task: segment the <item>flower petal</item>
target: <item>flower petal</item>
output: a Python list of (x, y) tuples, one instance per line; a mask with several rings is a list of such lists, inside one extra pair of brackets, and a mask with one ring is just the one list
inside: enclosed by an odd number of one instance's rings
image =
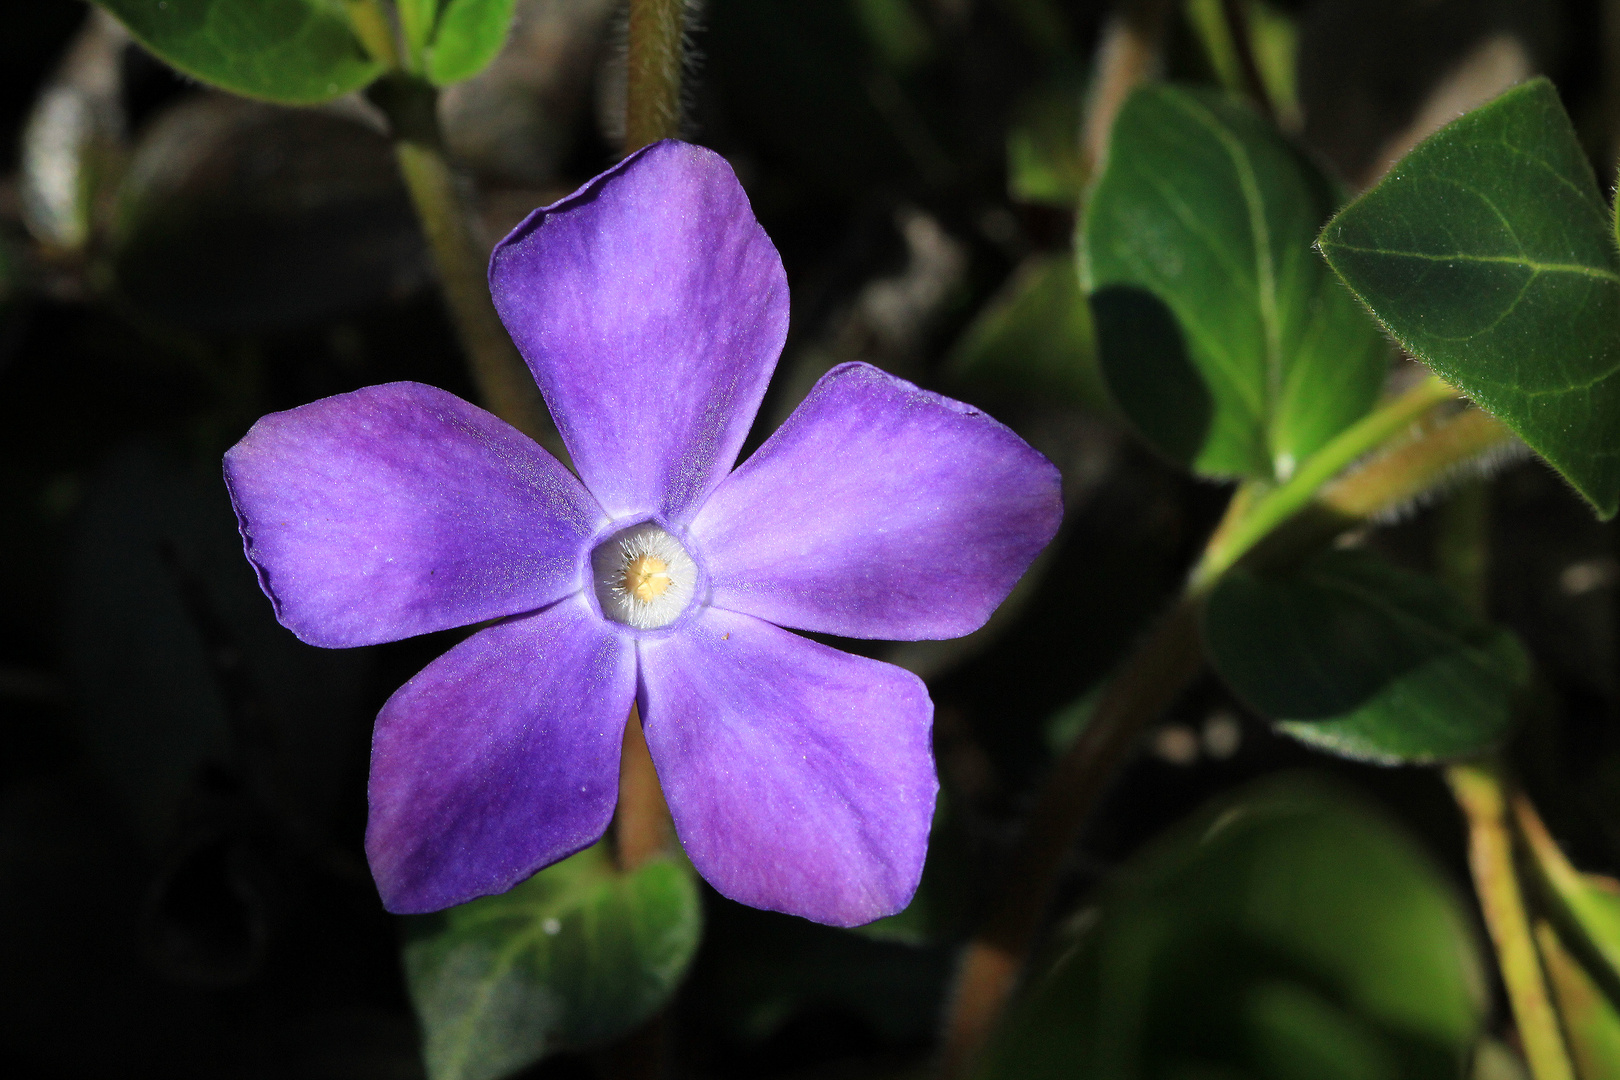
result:
[(681, 522), (734, 463), (786, 336), (789, 297), (782, 264), (724, 158), (700, 147), (667, 140), (650, 146), (552, 206), (537, 210), (495, 248), (490, 267), (491, 290), (502, 320), (531, 367), (583, 481), (614, 519), (655, 511)]
[(342, 647), (376, 643), (537, 609), (583, 587), (588, 540), (607, 519), (577, 480), (544, 450), (501, 420), (438, 388), (403, 382), (365, 388), (264, 417), (224, 457), (224, 471), (248, 555), (281, 623), (311, 645)]
[(432, 911), (510, 888), (536, 871), (591, 844), (604, 833), (616, 804), (620, 749), (635, 686), (635, 646), (609, 629), (575, 596), (539, 613), (479, 631), (427, 667), (391, 697), (378, 716), (372, 748), (366, 851), (385, 906), (396, 914)]
[(1057, 530), (1063, 512), (1058, 470), (1008, 428), (966, 405), (927, 391), (863, 363), (837, 366), (819, 381), (796, 411), (707, 501), (689, 527), (711, 574), (712, 604), (795, 628), (862, 638), (929, 639), (961, 636), (981, 626)]
[(645, 734), (679, 836), (696, 869), (721, 893), (739, 902), (835, 925), (858, 925), (892, 913), (907, 905), (920, 879), (937, 788), (930, 743), (932, 704), (920, 679), (900, 668), (834, 650), (750, 617), (709, 608), (676, 634), (641, 640), (641, 705)]

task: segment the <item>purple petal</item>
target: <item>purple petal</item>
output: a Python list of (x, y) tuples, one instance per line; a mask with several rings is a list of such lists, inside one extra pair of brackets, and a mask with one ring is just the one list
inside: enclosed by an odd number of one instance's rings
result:
[(755, 218), (730, 166), (717, 153), (667, 140), (646, 148), (555, 205), (536, 211), (495, 248), (490, 267), (491, 292), (504, 323), (531, 367), (582, 479), (613, 518), (656, 512), (680, 522), (734, 463), (786, 336), (789, 298), (780, 258)]
[(902, 669), (832, 649), (747, 616), (709, 609), (678, 633), (641, 640), (641, 703), (647, 741), (681, 841), (697, 870), (721, 893), (743, 903), (835, 925), (858, 925), (898, 911), (909, 902), (921, 875), (937, 787), (930, 746), (932, 704), (920, 679)]
[(396, 914), (432, 911), (510, 888), (539, 869), (588, 846), (603, 835), (616, 804), (621, 740), (635, 689), (635, 646), (606, 627), (577, 596), (538, 613), (480, 631), (435, 661), (393, 695), (379, 714), (372, 747), (366, 851), (385, 906)]
[(690, 526), (711, 575), (713, 605), (800, 629), (864, 638), (927, 639), (958, 637), (980, 627), (1056, 531), (1063, 514), (1058, 470), (1008, 428), (965, 404), (931, 393), (858, 362), (830, 370), (776, 433), (713, 493)]
[(501, 420), (439, 389), (403, 382), (365, 388), (264, 417), (224, 457), (224, 471), (248, 555), (281, 623), (311, 645), (342, 647), (387, 641), (536, 609), (582, 587), (587, 542), (606, 517), (577, 480), (540, 447)]

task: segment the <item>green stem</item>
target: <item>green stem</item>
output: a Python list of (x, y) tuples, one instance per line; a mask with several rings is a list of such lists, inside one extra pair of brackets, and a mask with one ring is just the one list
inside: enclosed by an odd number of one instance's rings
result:
[(1469, 826), (1470, 862), (1476, 888), (1517, 1027), (1534, 1080), (1576, 1080), (1541, 967), (1514, 864), (1511, 835), (1507, 825), (1504, 786), (1499, 767), (1494, 762), (1450, 766), (1445, 773)]
[(678, 136), (681, 116), (680, 91), (682, 60), (682, 21), (685, 0), (630, 0), (628, 31), (627, 108), (626, 115), (625, 150), (627, 154), (659, 140)]
[(1191, 576), (1189, 588), (1194, 595), (1202, 595), (1241, 557), (1285, 521), (1299, 513), (1313, 502), (1322, 488), (1349, 465), (1408, 428), (1438, 404), (1455, 398), (1455, 391), (1442, 380), (1431, 376), (1347, 428), (1306, 460), (1291, 478), (1252, 501), (1252, 507), (1233, 527), (1217, 535)]
[(563, 447), (528, 368), (519, 355), (493, 307), (487, 281), (485, 252), (474, 235), (471, 216), (445, 155), (437, 118), (437, 89), (420, 80), (397, 76), (374, 83), (370, 95), (392, 122), (396, 160), (429, 245), (445, 300), (480, 398), (485, 407), (565, 460)]

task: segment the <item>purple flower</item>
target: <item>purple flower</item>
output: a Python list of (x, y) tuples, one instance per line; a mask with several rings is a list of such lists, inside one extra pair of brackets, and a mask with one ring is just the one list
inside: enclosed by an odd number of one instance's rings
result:
[(314, 646), (352, 647), (495, 619), (428, 666), (392, 696), (378, 716), (372, 749), (367, 854), (385, 905), (394, 912), (427, 912), (503, 890), (602, 837), (615, 807), (622, 730), (635, 701), (678, 836), (698, 871), (721, 892), (745, 904), (855, 926), (903, 908), (919, 880), (937, 787), (930, 747), (932, 706), (922, 681), (902, 669), (833, 649), (780, 628), (864, 638), (954, 638), (980, 626), (1055, 533), (1061, 514), (1058, 471), (1008, 429), (973, 409), (858, 363), (832, 369), (757, 453), (732, 470), (788, 331), (788, 293), (782, 265), (724, 159), (697, 146), (665, 141), (637, 153), (555, 205), (536, 211), (496, 248), (489, 275), (496, 305), (554, 414), (580, 478), (502, 420), (434, 387), (405, 382), (365, 388), (261, 419), (224, 460), (246, 550), (282, 624)]

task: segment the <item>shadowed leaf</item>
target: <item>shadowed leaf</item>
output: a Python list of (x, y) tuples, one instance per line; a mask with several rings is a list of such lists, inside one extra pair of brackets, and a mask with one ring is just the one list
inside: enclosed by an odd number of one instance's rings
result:
[(1472, 754), (1500, 740), (1512, 723), (1516, 699), (1529, 682), (1529, 662), (1512, 634), (1479, 621), (1441, 583), (1390, 565), (1364, 551), (1333, 551), (1321, 554), (1294, 571), (1264, 576), (1242, 567), (1230, 572), (1210, 597), (1203, 617), (1212, 663), (1237, 694), (1296, 738), (1342, 756), (1385, 762), (1432, 762)]

